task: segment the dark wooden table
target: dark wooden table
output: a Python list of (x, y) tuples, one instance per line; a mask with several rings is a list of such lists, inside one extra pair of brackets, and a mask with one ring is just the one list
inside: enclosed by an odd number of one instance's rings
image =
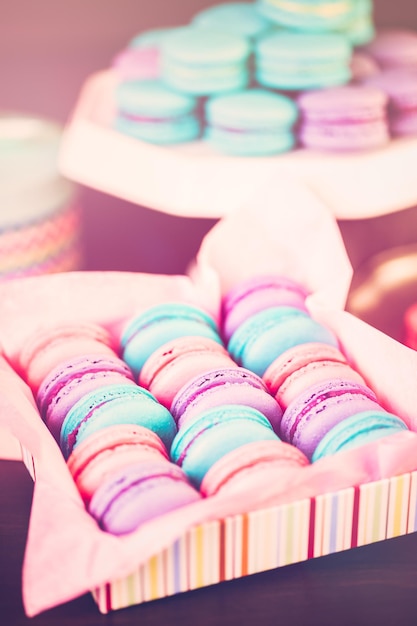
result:
[(213, 626), (221, 624), (230, 625), (289, 625), (374, 626), (404, 626), (417, 624), (417, 533), (263, 573), (114, 612), (102, 616), (89, 594), (30, 619), (25, 617), (21, 597), (21, 571), (33, 490), (32, 482), (23, 465), (15, 461), (0, 461), (0, 625), (5, 626), (33, 625), (40, 626), (109, 625), (113, 626), (180, 625)]

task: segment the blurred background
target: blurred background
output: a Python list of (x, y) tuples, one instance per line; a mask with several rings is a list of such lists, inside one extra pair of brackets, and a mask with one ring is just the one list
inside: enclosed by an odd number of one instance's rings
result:
[[(83, 83), (90, 74), (108, 67), (116, 53), (121, 50), (134, 35), (147, 29), (185, 24), (199, 10), (216, 3), (212, 0), (66, 0), (6, 1), (0, 1), (2, 17), (0, 21), (0, 111), (14, 111), (43, 116), (64, 124), (71, 114)], [(85, 241), (85, 270), (119, 270), (170, 273), (183, 273), (197, 250), (204, 235), (214, 224), (214, 220), (185, 218), (162, 214), (147, 207), (139, 207), (91, 189), (81, 188), (80, 193)], [(353, 266), (358, 269), (375, 253), (397, 245), (414, 244), (417, 239), (417, 217), (415, 207), (405, 207), (404, 211), (372, 220), (344, 221), (340, 225)], [(374, 0), (374, 15), (377, 28), (385, 27), (417, 29), (417, 0)]]

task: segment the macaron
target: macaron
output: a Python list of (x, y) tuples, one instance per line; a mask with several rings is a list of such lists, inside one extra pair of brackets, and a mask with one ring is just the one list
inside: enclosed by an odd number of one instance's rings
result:
[(192, 25), (194, 26), (219, 30), (232, 34), (243, 35), (252, 41), (262, 34), (271, 29), (271, 21), (259, 11), (255, 3), (251, 2), (224, 2), (203, 9), (194, 15), (191, 21)]
[(143, 31), (134, 36), (123, 49), (119, 51), (111, 61), (111, 67), (115, 72), (119, 80), (131, 80), (156, 79), (160, 77), (161, 71), (161, 46), (164, 40), (171, 34), (177, 30), (177, 27), (168, 28), (151, 29)]
[(218, 150), (223, 153), (238, 156), (266, 156), (285, 152), (293, 148), (295, 142), (293, 128), (297, 118), (298, 110), (296, 104), (288, 97), (262, 89), (256, 88), (216, 96), (209, 99), (206, 104), (206, 124), (204, 138)]
[(200, 133), (200, 124), (197, 113), (197, 101), (190, 95), (179, 93), (175, 91), (158, 79), (149, 79), (147, 80), (131, 80), (119, 82), (115, 87), (114, 94), (116, 113), (113, 123), (115, 130), (130, 137), (154, 144), (164, 145), (188, 142), (196, 139)]
[(67, 323), (49, 328), (42, 328), (27, 340), (20, 354), (20, 368), (26, 381), (36, 396), (41, 383), (57, 365), (71, 358), (88, 354), (112, 356), (116, 355), (114, 340), (108, 332), (98, 324), (87, 322), (78, 322), (76, 323)]
[(329, 344), (338, 347), (338, 341), (336, 337), (329, 329), (313, 319), (309, 314), (297, 308), (283, 306), (270, 308), (255, 314), (241, 324), (233, 334), (227, 346), (229, 352), (236, 363), (254, 372), (262, 377), (266, 370), (277, 357), (285, 351), (298, 344), (316, 342)]
[(363, 84), (379, 89), (385, 93), (388, 99), (388, 123), (391, 136), (396, 137), (415, 136), (417, 133), (417, 67), (415, 68), (395, 68), (383, 71), (364, 80)]
[(374, 38), (362, 49), (370, 55), (383, 70), (393, 68), (407, 67), (417, 69), (417, 31), (405, 28), (386, 28), (377, 30)]
[(221, 343), (217, 325), (212, 316), (198, 306), (186, 303), (172, 302), (167, 302), (149, 308), (127, 321), (121, 335), (120, 344), (123, 358), (137, 377), (145, 362), (155, 350), (159, 348), (165, 343), (173, 339), (184, 336), (207, 337)]
[(350, 70), (351, 46), (346, 36), (340, 33), (317, 33), (292, 31), (280, 31), (260, 37), (255, 44), (255, 74), (258, 84), (264, 87), (288, 91), (298, 91), (342, 85), (350, 81), (351, 75)]
[(208, 337), (194, 337), (184, 336), (172, 340), (164, 344), (151, 355), (143, 366), (139, 376), (139, 384), (149, 390), (158, 400), (162, 404), (169, 409), (175, 396), (181, 388), (197, 375), (206, 373), (214, 369), (237, 366), (223, 345)]
[(60, 447), (67, 460), (73, 449), (89, 436), (99, 430), (108, 426), (124, 424), (130, 424), (142, 426), (148, 428), (157, 434), (168, 450), (177, 430), (175, 422), (169, 411), (158, 402), (150, 392), (136, 385), (126, 384), (114, 384), (95, 390), (84, 396), (69, 410), (62, 425), (60, 435)]
[(263, 380), (268, 390), (284, 411), (292, 401), (306, 389), (323, 382), (338, 379), (355, 382), (365, 385), (364, 379), (354, 368), (349, 365), (345, 356), (337, 347), (326, 344), (312, 342), (298, 345), (288, 349), (273, 361), (263, 375)]
[(89, 504), (88, 511), (96, 520), (98, 524), (104, 531), (117, 535), (122, 535), (132, 532), (145, 523), (179, 508), (201, 501), (201, 495), (195, 488), (191, 486), (182, 470), (168, 461), (155, 462), (149, 463), (140, 462), (125, 468), (110, 476), (95, 492)]
[(345, 419), (365, 411), (381, 411), (381, 407), (373, 391), (367, 386), (344, 380), (336, 379), (314, 385), (297, 396), (284, 412), (281, 422), (280, 437), (285, 441), (294, 445), (304, 453), (311, 460), (315, 450), (319, 443), (330, 430)]
[(250, 44), (245, 36), (223, 31), (213, 28), (199, 28), (191, 25), (174, 34), (163, 44), (162, 63), (162, 77), (167, 85), (179, 92), (196, 96), (206, 96), (241, 89), (247, 86), (249, 81), (249, 70), (248, 61), (251, 50)]
[(227, 367), (210, 371), (195, 377), (180, 389), (173, 401), (170, 409), (179, 429), (187, 422), (193, 420), (206, 410), (224, 405), (245, 405), (256, 409), (268, 419), (274, 430), (278, 431), (282, 415), (279, 405), (269, 393), (262, 379), (251, 371), (238, 367)]
[(218, 461), (214, 463), (204, 476), (200, 486), (200, 491), (204, 497), (220, 495), (224, 496), (241, 490), (245, 497), (247, 511), (252, 507), (247, 494), (254, 489), (255, 493), (265, 485), (269, 485), (273, 481), (285, 486), (292, 471), (309, 465), (309, 461), (303, 453), (293, 446), (284, 442), (276, 440), (269, 440), (265, 441), (255, 441), (245, 444), (221, 457)]
[(298, 138), (301, 145), (308, 148), (329, 151), (359, 151), (376, 149), (388, 144), (390, 138), (387, 119), (387, 105), (388, 99), (384, 91), (375, 87), (349, 84), (344, 86), (310, 91), (301, 94), (297, 100), (300, 111), (300, 121), (298, 131)]
[(316, 462), (320, 459), (339, 452), (349, 450), (378, 440), (408, 429), (405, 423), (397, 416), (385, 411), (382, 410), (378, 411), (365, 411), (348, 417), (328, 431), (318, 444), (312, 457), (312, 462)]
[(120, 383), (134, 385), (133, 375), (129, 368), (122, 360), (115, 356), (90, 355), (83, 357), (76, 357), (64, 362), (52, 370), (50, 374), (44, 379), (39, 388), (37, 396), (37, 402), (41, 416), (54, 438), (59, 441), (62, 424), (69, 410), (85, 395), (96, 389), (100, 389), (106, 386)]
[(276, 24), (285, 28), (292, 29), (298, 29), (307, 32), (315, 31), (320, 32), (324, 32), (333, 31), (346, 25), (354, 18), (357, 0), (258, 0), (258, 5), (261, 12)]
[(183, 469), (192, 484), (199, 488), (200, 484), (208, 470), (225, 454), (246, 444), (253, 441), (278, 440), (278, 436), (274, 432), (270, 423), (259, 411), (250, 407), (241, 405), (225, 405), (204, 411), (198, 418), (187, 423), (179, 430), (173, 441), (171, 449), (171, 459)]
[(376, 34), (376, 30), (373, 15), (373, 0), (353, 0), (352, 5), (353, 12), (349, 20), (342, 29), (347, 36), (350, 43), (355, 47), (363, 46), (371, 42), (374, 38)]
[(307, 312), (305, 301), (309, 291), (299, 282), (288, 277), (277, 275), (254, 275), (242, 280), (237, 283), (223, 295), (221, 307), (221, 332), (227, 342), (237, 328), (251, 316), (268, 308), (280, 306), (291, 306)]
[(89, 503), (94, 493), (107, 478), (125, 467), (142, 462), (169, 460), (168, 453), (166, 448), (157, 434), (145, 427), (131, 424), (117, 424), (96, 431), (74, 448), (67, 461), (67, 466), (82, 497), (85, 504)]

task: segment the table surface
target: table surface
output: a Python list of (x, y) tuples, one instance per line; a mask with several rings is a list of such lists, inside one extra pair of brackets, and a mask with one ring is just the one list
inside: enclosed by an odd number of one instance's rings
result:
[(117, 611), (104, 615), (100, 614), (90, 594), (79, 598), (29, 619), (25, 617), (22, 605), (20, 580), (33, 488), (33, 484), (23, 464), (17, 461), (1, 460), (0, 465), (0, 606), (1, 624), (12, 626), (28, 625), (37, 626), (107, 625), (116, 626), (174, 624), (206, 626), (224, 624), (254, 625), (258, 622), (263, 626), (271, 624), (356, 626), (373, 624), (399, 626), (416, 625), (417, 618), (417, 533), (289, 566)]

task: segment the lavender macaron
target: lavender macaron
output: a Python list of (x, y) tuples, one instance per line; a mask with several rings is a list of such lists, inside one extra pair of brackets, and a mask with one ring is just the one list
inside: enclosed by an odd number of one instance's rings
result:
[(177, 393), (171, 406), (171, 412), (180, 429), (187, 422), (197, 418), (205, 410), (224, 405), (245, 405), (256, 409), (268, 419), (274, 430), (278, 430), (282, 415), (282, 411), (278, 403), (269, 393), (262, 379), (254, 373), (244, 368), (223, 368), (209, 371), (194, 378)]
[(382, 409), (373, 391), (365, 385), (341, 379), (337, 379), (312, 386), (296, 397), (285, 410), (281, 423), (280, 435), (283, 440), (294, 445), (304, 453), (309, 459), (313, 457), (315, 450), (322, 439), (333, 427), (356, 414), (366, 411), (381, 411)]

